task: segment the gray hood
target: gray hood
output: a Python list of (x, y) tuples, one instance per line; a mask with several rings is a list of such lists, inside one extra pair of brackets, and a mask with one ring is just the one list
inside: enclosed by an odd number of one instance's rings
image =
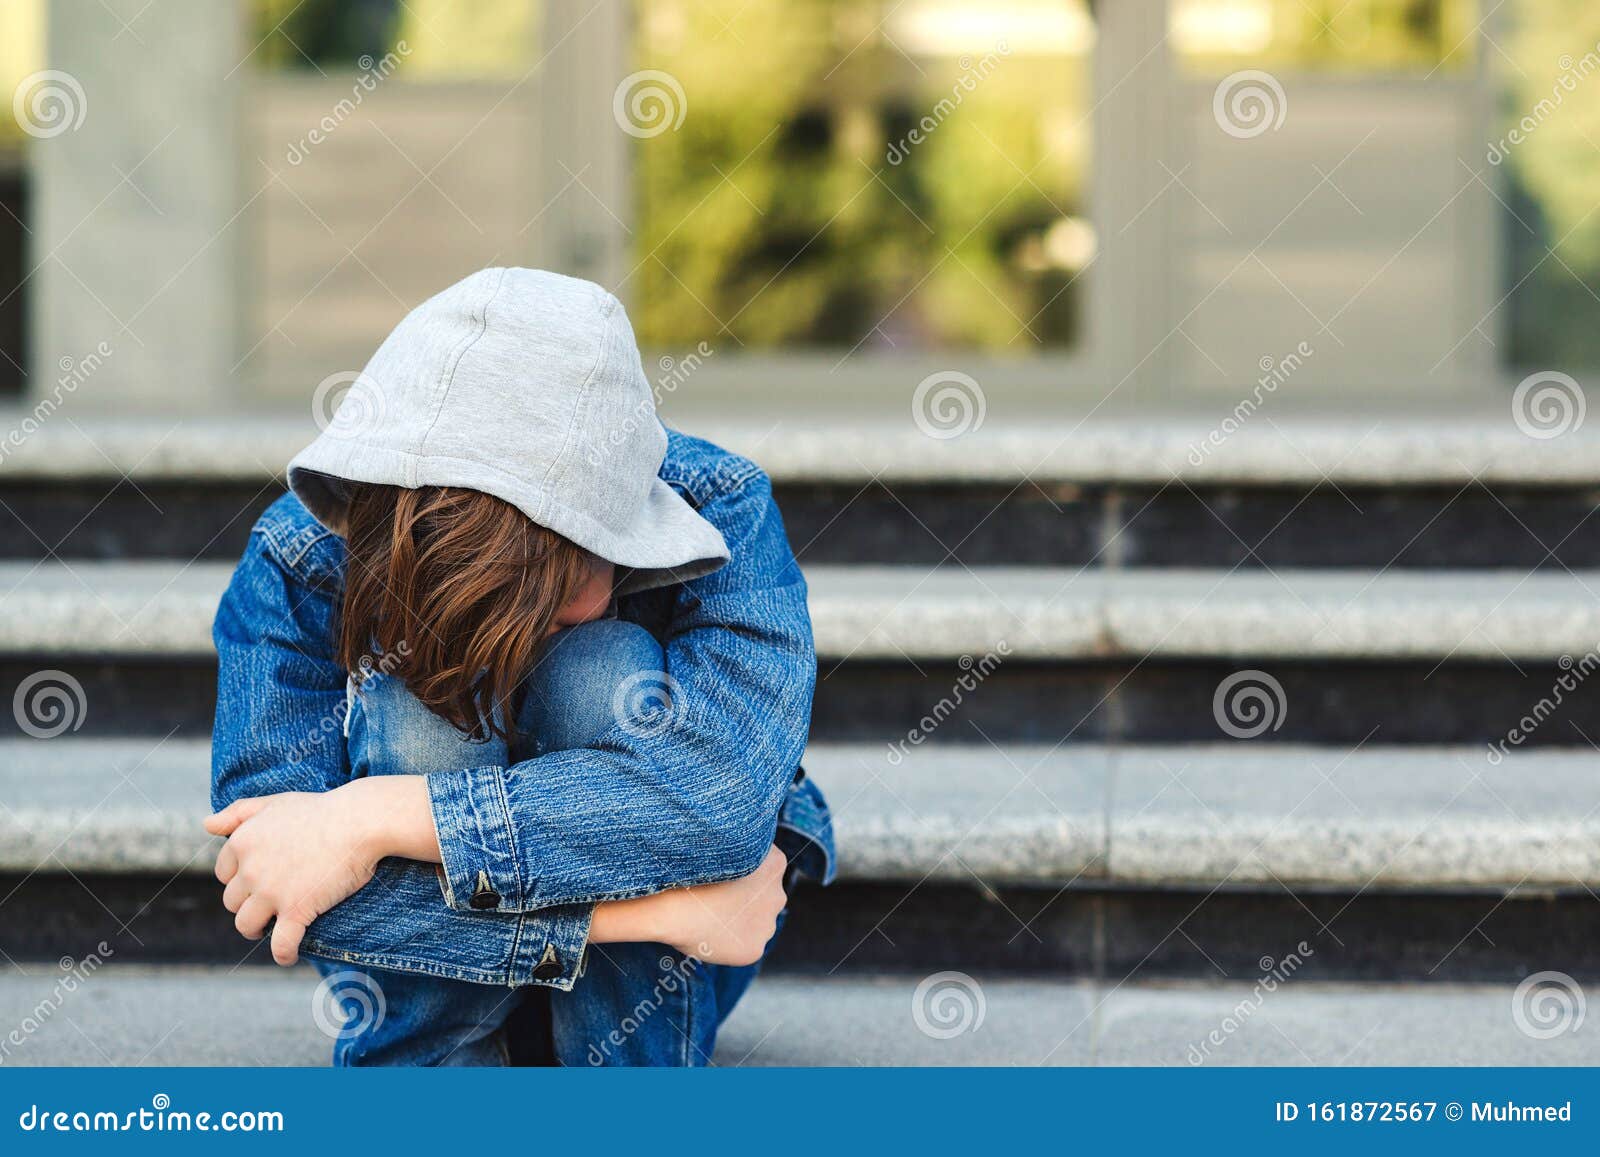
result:
[(632, 574), (621, 575), (620, 593), (682, 582), (718, 568), (729, 556), (721, 534), (658, 477), (667, 444), (625, 311), (613, 295), (589, 282), (539, 270), (499, 268), (477, 272), (418, 306), (390, 334), (355, 381), (321, 435), (289, 463), (289, 484), (316, 519), (343, 534), (347, 502), (345, 481), (478, 489), (511, 503), (534, 521)]

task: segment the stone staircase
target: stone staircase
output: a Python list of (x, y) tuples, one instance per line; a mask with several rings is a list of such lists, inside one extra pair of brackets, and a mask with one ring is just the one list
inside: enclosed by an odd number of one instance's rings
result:
[[(921, 977), (958, 969), (1026, 1024), (1024, 992), (1065, 1040), (1092, 1024), (1054, 1059), (1138, 1061), (1141, 1036), (1096, 1036), (1129, 1002), (1205, 1011), (1295, 953), (1296, 988), (1377, 1010), (1399, 982), (1482, 1009), (1534, 972), (1559, 971), (1580, 985), (1600, 976), (1600, 700), (1581, 684), (1600, 662), (1600, 445), (1581, 432), (1548, 444), (1524, 438), (1505, 415), (1363, 427), (1309, 420), (1241, 432), (1196, 467), (1187, 451), (1206, 431), (1175, 421), (987, 429), (950, 443), (860, 422), (846, 430), (692, 426), (768, 467), (811, 586), (820, 675), (808, 765), (836, 810), (843, 876), (835, 889), (798, 893), (767, 1006), (754, 1004), (747, 1048), (759, 1050), (763, 1018), (794, 1022), (817, 989), (907, 1018)], [(0, 715), (0, 946), (24, 971), (108, 943), (130, 1008), (186, 978), (251, 1002), (223, 977), (242, 961), (264, 994), (285, 992), (221, 911), (203, 833), (214, 678), (209, 619), (255, 514), (282, 491), (273, 472), (309, 434), (305, 424), (266, 418), (50, 425), (0, 464), (0, 699), (45, 673), (82, 693), (60, 735), (32, 738), (16, 712)], [(1322, 1063), (1465, 1059), (1470, 1051), (1360, 1050), (1355, 1020), (1345, 1050), (1336, 1031), (1304, 1050)], [(941, 1053), (971, 1063), (1037, 1063), (1045, 1050), (1004, 1044)], [(777, 1046), (776, 1057), (803, 1059), (845, 1047), (814, 1035)], [(922, 1064), (933, 1036), (915, 1042), (861, 1058)], [(1541, 1056), (1559, 1064), (1597, 1058), (1571, 1038)], [(1183, 1064), (1174, 1037), (1144, 1059)], [(316, 1060), (284, 1040), (280, 1060)]]

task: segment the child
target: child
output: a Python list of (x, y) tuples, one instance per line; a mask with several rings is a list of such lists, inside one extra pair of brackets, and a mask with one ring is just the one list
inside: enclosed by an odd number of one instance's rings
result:
[(215, 869), (242, 935), (271, 935), (274, 960), (287, 966), (303, 951), (341, 982), (358, 975), (378, 1011), (338, 1035), (335, 1064), (708, 1064), (719, 1025), (748, 984), (776, 929), (794, 876), (832, 880), (834, 848), (826, 803), (801, 769), (816, 668), (804, 587), (766, 478), (751, 462), (661, 427), (623, 307), (597, 285), (541, 271), (492, 268), (471, 276), (411, 311), (379, 349), (327, 430), (289, 464), (290, 491), (263, 514), (215, 618), (220, 687), (213, 743), (213, 834), (227, 837)]

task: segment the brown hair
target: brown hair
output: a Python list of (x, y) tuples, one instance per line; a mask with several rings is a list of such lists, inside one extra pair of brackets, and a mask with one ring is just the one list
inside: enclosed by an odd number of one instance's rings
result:
[(384, 658), (383, 669), (400, 676), (411, 693), (428, 708), (477, 740), (493, 733), (509, 740), (510, 696), (532, 668), (558, 611), (572, 600), (593, 575), (594, 557), (557, 533), (537, 525), (511, 504), (480, 491), (453, 487), (404, 488), (390, 485), (352, 485), (346, 533), (348, 560), (336, 658), (350, 672), (372, 664), (374, 647)]

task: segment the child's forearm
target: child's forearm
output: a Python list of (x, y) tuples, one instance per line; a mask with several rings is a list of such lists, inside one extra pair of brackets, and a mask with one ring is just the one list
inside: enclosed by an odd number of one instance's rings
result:
[[(589, 938), (592, 943), (655, 942), (669, 944), (682, 952), (712, 962), (743, 964), (756, 962), (773, 931), (776, 915), (786, 902), (782, 882), (785, 859), (774, 847), (757, 873), (742, 879), (670, 891), (628, 900), (603, 902), (595, 905)], [(388, 855), (439, 864), (442, 859), (425, 776), (402, 775), (361, 778), (334, 790), (346, 794), (358, 827), (360, 844), (373, 862)]]
[(367, 777), (354, 780), (336, 789), (335, 793), (349, 793), (358, 820), (361, 844), (375, 860), (390, 856), (432, 863), (443, 862), (425, 777), (409, 775)]

